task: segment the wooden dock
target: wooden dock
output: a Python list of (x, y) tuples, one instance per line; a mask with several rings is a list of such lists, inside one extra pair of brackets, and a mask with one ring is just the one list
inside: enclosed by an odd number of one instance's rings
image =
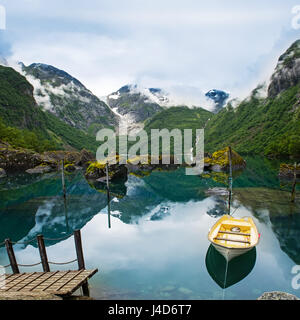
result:
[(69, 296), (82, 286), (87, 280), (95, 274), (99, 270), (96, 269), (92, 270), (84, 270), (74, 271), (70, 270), (66, 271), (44, 272), (38, 272), (14, 274), (6, 274), (1, 277), (1, 281), (3, 284), (0, 288), (0, 294), (13, 293), (27, 294), (25, 293), (42, 294), (47, 293), (62, 296)]
[[(62, 296), (69, 296), (81, 287), (85, 296), (89, 296), (88, 279), (98, 272), (98, 269), (86, 270), (83, 254), (80, 230), (76, 230), (73, 235), (74, 236), (77, 259), (62, 263), (49, 262), (47, 256), (43, 235), (39, 235), (36, 240), (38, 244), (41, 261), (33, 265), (43, 265), (43, 272), (20, 273), (19, 266), (24, 267), (30, 267), (31, 265), (22, 265), (17, 263), (13, 248), (13, 244), (9, 239), (5, 239), (5, 243), (10, 263), (7, 267), (10, 266), (13, 272), (12, 274), (4, 274), (0, 276), (0, 295), (15, 294), (25, 294), (23, 295), (32, 294), (37, 296), (48, 294)], [(58, 271), (51, 272), (50, 269), (49, 264), (65, 265), (76, 261), (78, 262), (78, 270)]]

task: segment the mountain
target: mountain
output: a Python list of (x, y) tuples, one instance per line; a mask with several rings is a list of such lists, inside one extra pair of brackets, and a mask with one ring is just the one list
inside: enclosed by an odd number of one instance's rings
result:
[(97, 145), (95, 136), (87, 134), (82, 131), (71, 126), (62, 121), (54, 115), (37, 104), (34, 97), (34, 87), (28, 82), (26, 78), (12, 68), (8, 67), (0, 66), (0, 140), (9, 142), (13, 147), (22, 147), (32, 149), (39, 152), (47, 150), (66, 149), (75, 149), (79, 150), (85, 148), (95, 152)]
[(142, 122), (151, 117), (155, 114), (163, 109), (160, 104), (163, 104), (167, 102), (167, 98), (163, 94), (163, 90), (154, 88), (146, 89), (142, 89), (135, 85), (126, 85), (121, 88), (117, 91), (107, 96), (107, 102), (111, 109), (122, 116), (126, 116), (129, 122), (133, 122), (137, 123)]
[(34, 97), (38, 105), (42, 106), (44, 110), (48, 111), (67, 124), (75, 128), (82, 130), (87, 133), (94, 134), (101, 128), (106, 127), (114, 127), (118, 121), (117, 117), (104, 102), (94, 95), (79, 81), (64, 71), (46, 64), (34, 63), (28, 66), (20, 63), (23, 72), (29, 82), (31, 82), (34, 88)]
[(293, 86), (299, 84), (300, 74), (300, 39), (299, 41), (294, 42), (290, 48), (283, 54), (280, 57), (274, 73), (272, 75), (270, 84), (268, 89), (268, 93), (269, 97), (273, 97), (277, 96), (280, 92)]
[(210, 112), (202, 108), (189, 108), (185, 106), (174, 106), (176, 107), (171, 107), (156, 114), (150, 119), (146, 121), (144, 129), (149, 132), (152, 129), (165, 129), (171, 130), (175, 128), (182, 129), (199, 129), (203, 128), (209, 119), (214, 115)]
[(224, 106), (226, 102), (229, 97), (229, 94), (223, 91), (215, 89), (212, 89), (205, 94), (205, 96), (214, 101), (215, 105), (214, 112), (216, 113), (220, 111)]
[(260, 95), (262, 87), (260, 86), (253, 90), (250, 96), (239, 104), (235, 109), (230, 103), (216, 115), (211, 118), (206, 127), (205, 134), (205, 146), (208, 152), (218, 149), (230, 144), (237, 152), (244, 153), (261, 153), (274, 156), (283, 155), (300, 155), (300, 56), (300, 42), (298, 39), (279, 59), (269, 85), (267, 98)]

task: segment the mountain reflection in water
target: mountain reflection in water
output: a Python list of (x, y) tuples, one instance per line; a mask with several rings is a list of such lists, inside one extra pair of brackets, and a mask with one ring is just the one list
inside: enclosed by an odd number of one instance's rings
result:
[[(226, 195), (207, 195), (207, 189), (227, 187), (220, 179), (195, 176), (185, 176), (185, 168), (169, 171), (154, 171), (142, 177), (129, 175), (127, 182), (113, 185), (110, 205), (111, 211), (111, 229), (108, 228), (107, 211), (107, 197), (105, 184), (90, 185), (85, 179), (81, 172), (66, 175), (67, 200), (65, 209), (62, 195), (60, 174), (49, 174), (41, 176), (20, 175), (0, 180), (0, 242), (8, 237), (15, 241), (27, 241), (42, 233), (47, 238), (60, 238), (72, 233), (76, 229), (82, 229), (82, 235), (86, 265), (102, 270), (91, 279), (92, 294), (98, 299), (221, 299), (223, 263), (208, 247), (207, 231), (223, 213), (227, 213), (228, 208)], [(300, 215), (299, 190), (294, 204), (290, 203), (290, 191), (286, 188), (282, 190), (277, 174), (278, 164), (259, 158), (248, 158), (247, 168), (234, 179), (233, 186), (232, 211), (235, 217), (252, 216), (262, 236), (254, 256), (241, 256), (243, 268), (231, 267), (238, 272), (231, 273), (225, 284), (227, 298), (256, 299), (263, 291), (280, 290), (300, 295), (291, 288), (291, 268), (300, 262), (300, 251), (299, 242), (295, 241), (300, 235)], [(50, 255), (60, 261), (75, 258), (73, 239), (45, 242)], [(16, 256), (24, 263), (36, 262), (39, 258), (36, 242), (29, 245), (16, 247)], [(0, 249), (0, 263), (6, 265), (7, 259), (3, 245)]]

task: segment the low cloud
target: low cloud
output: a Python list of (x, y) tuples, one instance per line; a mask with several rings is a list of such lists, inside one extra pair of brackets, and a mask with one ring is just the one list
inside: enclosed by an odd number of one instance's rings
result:
[[(108, 95), (128, 83), (136, 83), (144, 87), (160, 87), (177, 95), (177, 101), (192, 105), (199, 101), (204, 104), (209, 102), (203, 99), (203, 93), (214, 88), (230, 92), (232, 97), (245, 96), (259, 83), (269, 78), (283, 47), (288, 47), (282, 36), (282, 29), (291, 27), (291, 9), (295, 1), (245, 1), (238, 3), (232, 0), (224, 1), (213, 0), (209, 2), (194, 0), (184, 2), (175, 0), (153, 1), (124, 0), (108, 1), (89, 1), (88, 5), (76, 0), (72, 2), (72, 10), (69, 10), (69, 4), (55, 0), (46, 3), (39, 0), (3, 1), (10, 13), (9, 19), (10, 33), (13, 40), (13, 58), (28, 64), (35, 62), (50, 64), (66, 71), (79, 80), (89, 89), (98, 96)], [(294, 40), (298, 37), (295, 32), (288, 40)], [(280, 45), (274, 46), (280, 40)]]

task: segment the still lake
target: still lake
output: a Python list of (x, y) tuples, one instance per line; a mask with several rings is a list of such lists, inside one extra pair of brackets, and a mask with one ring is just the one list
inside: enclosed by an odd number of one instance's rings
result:
[[(111, 228), (108, 227), (107, 195), (104, 187), (92, 188), (79, 171), (66, 176), (67, 204), (65, 208), (61, 190), (61, 178), (59, 173), (36, 176), (27, 174), (17, 175), (0, 180), (0, 242), (6, 239), (25, 243), (40, 234), (49, 239), (63, 238), (77, 229), (81, 229), (86, 269), (98, 268), (99, 272), (89, 281), (91, 296), (97, 299), (257, 299), (263, 292), (276, 290), (288, 292), (300, 297), (300, 290), (293, 289), (292, 281), (295, 276), (292, 272), (293, 267), (300, 264), (300, 206), (299, 189), (295, 204), (290, 203), (290, 186), (278, 180), (279, 162), (257, 157), (247, 157), (247, 168), (235, 176), (233, 183), (233, 199), (231, 211), (234, 217), (252, 216), (262, 237), (256, 249), (231, 261), (228, 266), (228, 275), (225, 280), (226, 260), (212, 248), (207, 238), (208, 230), (221, 215), (228, 212), (227, 196), (206, 194), (208, 188), (225, 187), (226, 177), (220, 175), (186, 176), (184, 167), (171, 171), (154, 171), (144, 177), (129, 175), (127, 183), (112, 185), (111, 217)], [(67, 239), (46, 241), (49, 261), (63, 262), (76, 258), (73, 237)], [(21, 264), (30, 264), (40, 262), (36, 241), (25, 244), (14, 245), (17, 261)], [(3, 244), (0, 248), (0, 265), (8, 265), (8, 258)], [(51, 270), (77, 269), (74, 263), (67, 266), (50, 265)], [(21, 267), (20, 272), (41, 271), (41, 266), (27, 268)], [(10, 268), (6, 268), (6, 272), (11, 273)]]

